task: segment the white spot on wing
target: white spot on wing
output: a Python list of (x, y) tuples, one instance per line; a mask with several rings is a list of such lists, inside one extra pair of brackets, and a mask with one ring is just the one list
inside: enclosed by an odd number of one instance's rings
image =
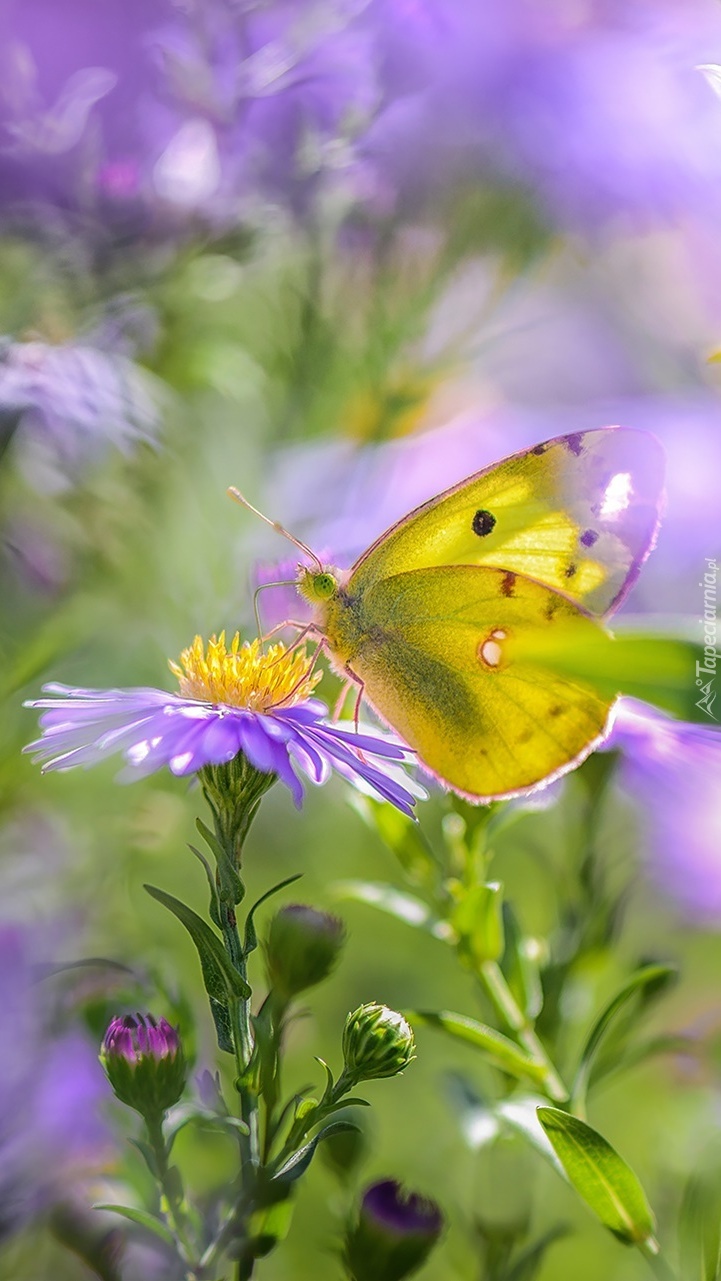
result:
[(633, 493), (633, 485), (631, 473), (623, 472), (613, 476), (606, 488), (600, 510), (600, 518), (613, 520), (621, 515), (628, 507)]

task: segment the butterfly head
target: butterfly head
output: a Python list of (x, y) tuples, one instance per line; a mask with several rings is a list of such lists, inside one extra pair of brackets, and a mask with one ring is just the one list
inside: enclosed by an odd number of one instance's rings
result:
[(336, 574), (329, 569), (318, 570), (300, 565), (297, 583), (298, 592), (311, 604), (320, 604), (330, 600), (337, 592), (340, 585)]

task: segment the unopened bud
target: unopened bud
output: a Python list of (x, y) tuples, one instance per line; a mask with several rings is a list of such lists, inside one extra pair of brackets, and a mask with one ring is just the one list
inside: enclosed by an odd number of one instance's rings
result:
[(150, 1015), (135, 1014), (114, 1018), (109, 1025), (103, 1043), (100, 1058), (110, 1083), (119, 1100), (146, 1116), (162, 1114), (178, 1101), (184, 1089), (186, 1076), (186, 1065), (178, 1032), (162, 1017), (158, 1022)]
[(316, 985), (328, 976), (337, 962), (345, 940), (345, 927), (339, 918), (306, 905), (292, 904), (281, 908), (271, 920), (265, 947), (266, 962), (269, 985), (282, 1000), (287, 1000)]
[(384, 1180), (370, 1186), (364, 1194), (358, 1218), (346, 1234), (345, 1259), (352, 1281), (401, 1281), (422, 1266), (440, 1236), (443, 1226), (443, 1216), (436, 1202), (415, 1193), (406, 1193), (395, 1180)]
[(366, 1080), (393, 1076), (404, 1070), (415, 1056), (415, 1046), (413, 1030), (402, 1015), (381, 1004), (370, 1003), (361, 1006), (347, 1017), (343, 1035), (344, 1075), (351, 1084)]

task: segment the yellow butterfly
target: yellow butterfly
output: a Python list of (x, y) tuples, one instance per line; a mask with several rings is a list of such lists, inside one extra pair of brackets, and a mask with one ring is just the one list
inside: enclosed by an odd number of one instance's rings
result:
[(269, 522), (311, 557), (314, 567), (298, 566), (297, 588), (314, 609), (310, 629), (320, 636), (336, 667), (355, 682), (376, 713), (415, 749), (424, 767), (450, 788), (477, 802), (512, 796), (576, 766), (604, 737), (613, 701), (598, 694), (591, 686), (553, 672), (540, 661), (514, 653), (514, 643), (533, 632), (546, 638), (572, 625), (574, 644), (595, 640), (603, 629), (600, 619), (615, 608), (631, 587), (655, 541), (663, 492), (663, 452), (649, 433), (621, 428), (606, 428), (558, 437), (517, 454), (474, 475), (421, 505), (379, 537), (348, 571), (328, 567), (275, 522)]

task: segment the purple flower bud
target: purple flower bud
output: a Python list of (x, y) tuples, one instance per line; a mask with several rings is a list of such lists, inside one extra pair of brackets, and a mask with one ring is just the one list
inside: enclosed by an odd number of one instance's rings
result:
[(440, 1236), (443, 1226), (443, 1218), (440, 1208), (435, 1202), (416, 1193), (405, 1193), (398, 1181), (384, 1180), (370, 1186), (364, 1194), (358, 1218), (346, 1234), (345, 1259), (352, 1281), (399, 1281), (415, 1272), (424, 1262)]
[(116, 1097), (121, 1101), (145, 1115), (163, 1113), (178, 1101), (184, 1089), (186, 1073), (185, 1061), (178, 1032), (163, 1017), (158, 1021), (151, 1015), (136, 1014), (116, 1017), (111, 1021), (104, 1038), (100, 1058)]
[(271, 920), (265, 948), (269, 984), (280, 999), (286, 1001), (319, 983), (329, 975), (338, 960), (345, 938), (344, 925), (339, 918), (306, 905), (292, 904), (281, 908)]

